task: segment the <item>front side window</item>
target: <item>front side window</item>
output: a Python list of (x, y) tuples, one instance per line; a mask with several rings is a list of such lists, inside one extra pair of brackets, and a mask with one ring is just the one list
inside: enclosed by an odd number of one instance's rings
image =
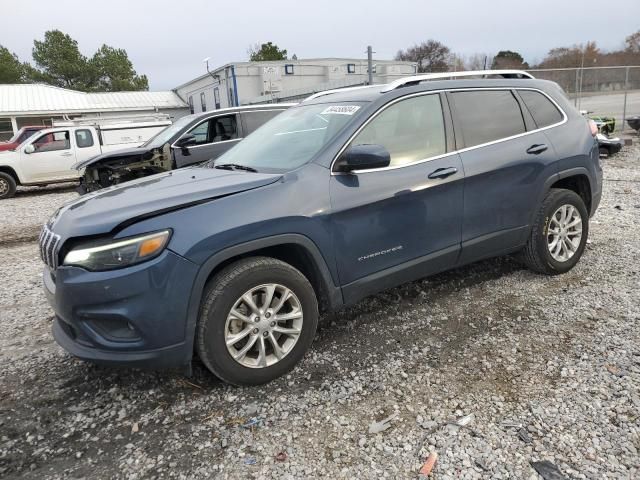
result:
[(209, 136), (210, 124), (210, 120), (207, 120), (197, 125), (187, 133), (192, 135), (197, 139), (195, 145), (200, 145), (210, 143)]
[(490, 142), (526, 132), (524, 120), (519, 104), (511, 91), (507, 90), (486, 90), (484, 91), (464, 91), (451, 93), (457, 117), (457, 121), (461, 128), (466, 148)]
[(537, 91), (527, 90), (517, 90), (532, 116), (538, 128), (541, 128), (558, 123), (563, 120), (563, 115), (554, 104), (550, 101), (548, 97)]
[(231, 115), (227, 116), (222, 116), (211, 119), (212, 125), (213, 142), (225, 141), (238, 138), (236, 115)]
[(90, 130), (86, 129), (76, 130), (75, 134), (77, 146), (80, 148), (85, 148), (93, 146), (94, 142), (92, 134)]
[(358, 118), (362, 110), (363, 103), (350, 102), (342, 104), (327, 103), (301, 106), (288, 109), (263, 125), (217, 159), (216, 164), (232, 163), (251, 167), (264, 172), (283, 172), (295, 169), (307, 163), (341, 131), (349, 123)]
[(36, 152), (49, 152), (70, 149), (70, 138), (69, 131), (61, 131), (55, 132), (48, 133), (38, 138), (33, 144)]
[(391, 159), (390, 166), (401, 166), (446, 153), (445, 129), (440, 98), (438, 94), (430, 94), (411, 98), (397, 102), (384, 110), (377, 116), (354, 138), (350, 145), (375, 144), (384, 146), (390, 154)]

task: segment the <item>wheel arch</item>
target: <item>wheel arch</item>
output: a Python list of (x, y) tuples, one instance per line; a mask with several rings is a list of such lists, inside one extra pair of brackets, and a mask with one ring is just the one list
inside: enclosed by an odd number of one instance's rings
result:
[[(549, 191), (553, 188), (563, 188), (573, 191), (579, 195), (585, 202), (588, 212), (591, 212), (591, 208), (593, 203), (593, 195), (591, 175), (589, 171), (583, 167), (577, 167), (561, 171), (551, 176), (546, 180), (543, 187), (540, 191), (539, 196), (535, 205), (541, 205)], [(537, 213), (537, 208), (532, 208), (529, 220), (529, 226), (532, 227)], [(527, 228), (527, 236), (531, 230)]]
[(19, 178), (17, 174), (13, 168), (8, 166), (0, 166), (0, 172), (2, 172), (8, 174), (13, 178), (16, 183), (16, 185), (20, 185), (21, 183)]
[(298, 234), (283, 234), (254, 240), (227, 248), (214, 254), (201, 266), (194, 282), (189, 303), (186, 331), (186, 341), (191, 344), (192, 352), (196, 325), (200, 309), (201, 300), (206, 284), (215, 274), (228, 265), (240, 259), (255, 256), (266, 256), (279, 259), (293, 266), (302, 272), (312, 285), (317, 296), (321, 310), (328, 311), (338, 309), (343, 303), (341, 289), (336, 285), (324, 258), (315, 243), (306, 236)]
[(586, 168), (579, 167), (561, 172), (559, 173), (554, 182), (551, 183), (546, 190), (545, 195), (551, 188), (561, 188), (573, 191), (581, 197), (585, 204), (588, 212), (591, 212), (593, 196), (590, 175)]

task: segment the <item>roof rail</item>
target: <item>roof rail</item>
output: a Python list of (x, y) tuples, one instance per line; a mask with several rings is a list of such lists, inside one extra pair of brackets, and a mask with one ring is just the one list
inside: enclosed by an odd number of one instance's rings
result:
[(304, 102), (323, 96), (335, 93), (363, 89), (374, 87), (380, 87), (380, 85), (364, 85), (360, 86), (350, 87), (334, 89), (322, 91), (315, 93), (305, 98), (302, 102)]
[(526, 78), (531, 79), (536, 78), (528, 72), (521, 70), (478, 70), (476, 71), (463, 71), (453, 72), (431, 73), (405, 77), (396, 80), (386, 85), (381, 91), (384, 93), (404, 86), (415, 85), (423, 81), (429, 80), (444, 79), (462, 77), (499, 75), (505, 78)]

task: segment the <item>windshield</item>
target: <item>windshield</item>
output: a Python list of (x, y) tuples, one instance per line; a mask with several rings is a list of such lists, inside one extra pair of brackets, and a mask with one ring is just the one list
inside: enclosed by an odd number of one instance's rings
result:
[(341, 131), (343, 127), (360, 113), (363, 103), (352, 103), (345, 104), (319, 104), (290, 108), (266, 123), (215, 161), (215, 165), (235, 164), (265, 172), (281, 172), (293, 170), (308, 162)]
[(189, 116), (182, 117), (144, 143), (140, 147), (158, 148), (162, 147), (166, 143), (176, 134), (180, 132), (184, 128), (192, 121), (196, 118), (196, 115), (187, 115)]

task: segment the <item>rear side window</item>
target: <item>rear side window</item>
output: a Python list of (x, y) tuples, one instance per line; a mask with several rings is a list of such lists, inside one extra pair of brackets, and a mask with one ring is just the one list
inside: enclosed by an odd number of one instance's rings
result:
[(90, 147), (94, 145), (93, 137), (90, 131), (86, 129), (76, 130), (75, 135), (78, 148), (85, 148)]
[(445, 132), (442, 109), (439, 95), (431, 94), (411, 98), (397, 102), (384, 110), (376, 117), (354, 138), (352, 145), (371, 144), (383, 145), (389, 152), (391, 159), (390, 166), (399, 166), (408, 164), (446, 153)]
[(511, 91), (493, 90), (479, 91), (453, 92), (451, 95), (457, 116), (457, 121), (461, 129), (466, 147), (471, 147), (519, 134), (526, 132), (523, 116), (519, 104)]
[(523, 100), (527, 108), (531, 114), (538, 128), (542, 128), (559, 122), (563, 120), (563, 115), (553, 103), (546, 96), (539, 92), (528, 90), (517, 90)]
[(281, 110), (272, 110), (268, 111), (263, 111), (245, 112), (241, 114), (243, 118), (245, 130), (245, 136), (251, 133), (268, 121), (280, 113), (281, 113)]

